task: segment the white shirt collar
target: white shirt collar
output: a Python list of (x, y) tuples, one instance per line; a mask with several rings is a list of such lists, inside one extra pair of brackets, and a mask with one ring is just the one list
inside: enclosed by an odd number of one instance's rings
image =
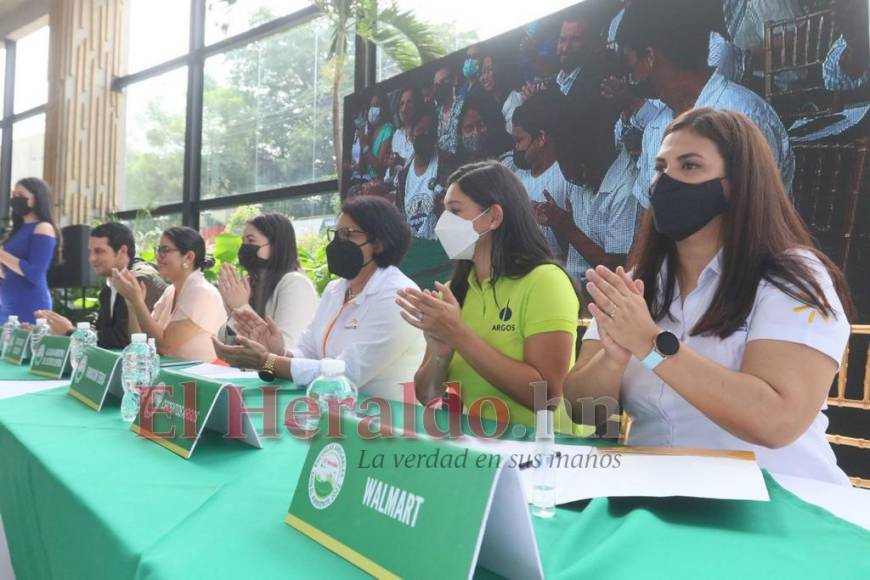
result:
[(566, 95), (571, 89), (576, 78), (581, 71), (581, 67), (578, 66), (569, 73), (567, 74), (561, 69), (557, 75), (556, 81), (559, 86), (562, 93)]

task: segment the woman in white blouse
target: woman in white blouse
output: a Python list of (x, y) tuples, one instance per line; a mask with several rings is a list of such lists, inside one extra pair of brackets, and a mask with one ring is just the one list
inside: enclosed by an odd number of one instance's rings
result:
[(239, 263), (249, 274), (244, 278), (229, 264), (223, 265), (218, 281), (218, 287), (230, 319), (218, 335), (223, 342), (232, 342), (230, 335), (235, 334), (235, 322), (231, 312), (237, 309), (252, 310), (265, 319), (272, 318), (281, 332), (285, 347), (289, 349), (295, 346), (301, 335), (313, 318), (318, 299), (314, 285), (302, 271), (299, 264), (295, 231), (289, 217), (278, 213), (269, 213), (259, 215), (247, 222), (242, 233), (243, 242), (238, 253)]
[(325, 288), (313, 320), (303, 333), (295, 348), (286, 348), (280, 331), (273, 321), (262, 319), (250, 310), (234, 312), (240, 345), (230, 346), (214, 343), (218, 355), (234, 367), (266, 370), (305, 386), (319, 376), (321, 358), (345, 360), (347, 377), (357, 385), (361, 394), (402, 401), (402, 383), (413, 383), (414, 375), (422, 360), (426, 344), (421, 331), (404, 323), (396, 300), (398, 289), (417, 286), (397, 268), (410, 245), (410, 231), (397, 208), (385, 200), (371, 196), (363, 196), (345, 202), (335, 228), (328, 232), (327, 260), (330, 272), (339, 277)]
[(205, 279), (202, 271), (215, 263), (205, 255), (205, 242), (199, 233), (191, 228), (179, 226), (170, 228), (163, 232), (157, 250), (157, 262), (160, 275), (170, 283), (150, 312), (145, 302), (143, 288), (130, 270), (113, 270), (112, 284), (127, 302), (130, 333), (143, 332), (156, 339), (157, 348), (161, 355), (183, 359), (210, 362), (216, 358), (211, 339), (226, 321), (226, 316), (218, 290)]
[[(579, 359), (566, 381), (564, 395), (573, 403), (584, 397), (619, 399), (631, 418), (629, 445), (752, 450), (761, 466), (773, 472), (849, 485), (826, 438), (825, 399), (848, 342), (850, 300), (843, 275), (816, 247), (787, 195), (771, 152), (761, 132), (747, 118), (735, 112), (696, 108), (681, 115), (668, 126), (656, 160), (657, 179), (652, 186), (651, 203), (629, 261), (633, 268), (633, 278), (620, 268), (615, 272), (603, 267), (587, 271), (594, 321), (584, 337)], [(574, 416), (579, 418), (583, 411), (575, 404)]]

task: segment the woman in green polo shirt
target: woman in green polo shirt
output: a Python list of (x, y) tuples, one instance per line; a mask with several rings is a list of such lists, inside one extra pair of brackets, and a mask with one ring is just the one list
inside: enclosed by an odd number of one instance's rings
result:
[[(459, 383), (463, 404), (470, 414), (533, 426), (535, 409), (558, 408), (555, 427), (562, 432), (572, 430), (562, 402), (562, 383), (574, 362), (579, 300), (574, 284), (554, 258), (534, 217), (527, 192), (514, 174), (499, 163), (491, 161), (465, 165), (449, 177), (444, 210), (435, 230), (450, 259), (458, 260), (449, 286), (436, 283), (436, 291), (400, 290), (398, 300), (405, 321), (424, 331), (428, 346), (423, 363), (415, 376), (416, 397), (424, 404), (445, 394), (445, 383)], [(495, 398), (505, 405), (481, 404), (484, 398)], [(545, 381), (546, 389), (530, 386)], [(509, 417), (502, 415), (506, 407)]]

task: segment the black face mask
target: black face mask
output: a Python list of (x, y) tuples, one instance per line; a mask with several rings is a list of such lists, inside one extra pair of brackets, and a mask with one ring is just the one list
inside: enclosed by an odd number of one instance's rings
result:
[[(349, 240), (340, 240), (336, 237), (326, 247), (327, 264), (329, 272), (344, 279), (349, 280), (353, 279), (358, 276), (363, 267), (370, 262), (364, 262), (364, 256), (360, 246)], [(363, 246), (370, 242), (366, 242)]]
[(249, 272), (255, 272), (266, 267), (268, 265), (269, 261), (258, 256), (257, 253), (261, 246), (253, 244), (242, 244), (238, 252), (238, 256), (239, 264)]
[(663, 172), (652, 187), (650, 200), (656, 231), (675, 241), (680, 241), (694, 234), (723, 212), (727, 205), (721, 178), (716, 178), (702, 183), (692, 184), (675, 180)]
[(526, 154), (527, 150), (523, 150), (513, 149), (513, 161), (515, 165), (518, 169), (525, 170), (531, 169), (531, 163), (527, 160)]
[(415, 136), (413, 144), (414, 153), (416, 157), (426, 160), (430, 160), (435, 152), (436, 142), (434, 133), (426, 133)]
[(645, 99), (655, 99), (659, 98), (658, 92), (656, 91), (655, 87), (649, 78), (633, 82), (629, 82), (628, 87), (630, 92), (637, 97)]
[(14, 196), (10, 201), (10, 207), (14, 216), (23, 217), (29, 213), (34, 209), (28, 206), (28, 202), (26, 198), (18, 196)]

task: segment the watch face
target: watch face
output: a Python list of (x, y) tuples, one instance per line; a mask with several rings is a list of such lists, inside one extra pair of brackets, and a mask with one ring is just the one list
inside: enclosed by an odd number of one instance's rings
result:
[(276, 376), (273, 371), (264, 370), (259, 370), (258, 374), (260, 379), (266, 382), (271, 382), (275, 380)]
[(656, 349), (662, 356), (672, 356), (678, 352), (680, 344), (678, 337), (674, 334), (668, 331), (664, 331), (659, 334), (656, 339)]

